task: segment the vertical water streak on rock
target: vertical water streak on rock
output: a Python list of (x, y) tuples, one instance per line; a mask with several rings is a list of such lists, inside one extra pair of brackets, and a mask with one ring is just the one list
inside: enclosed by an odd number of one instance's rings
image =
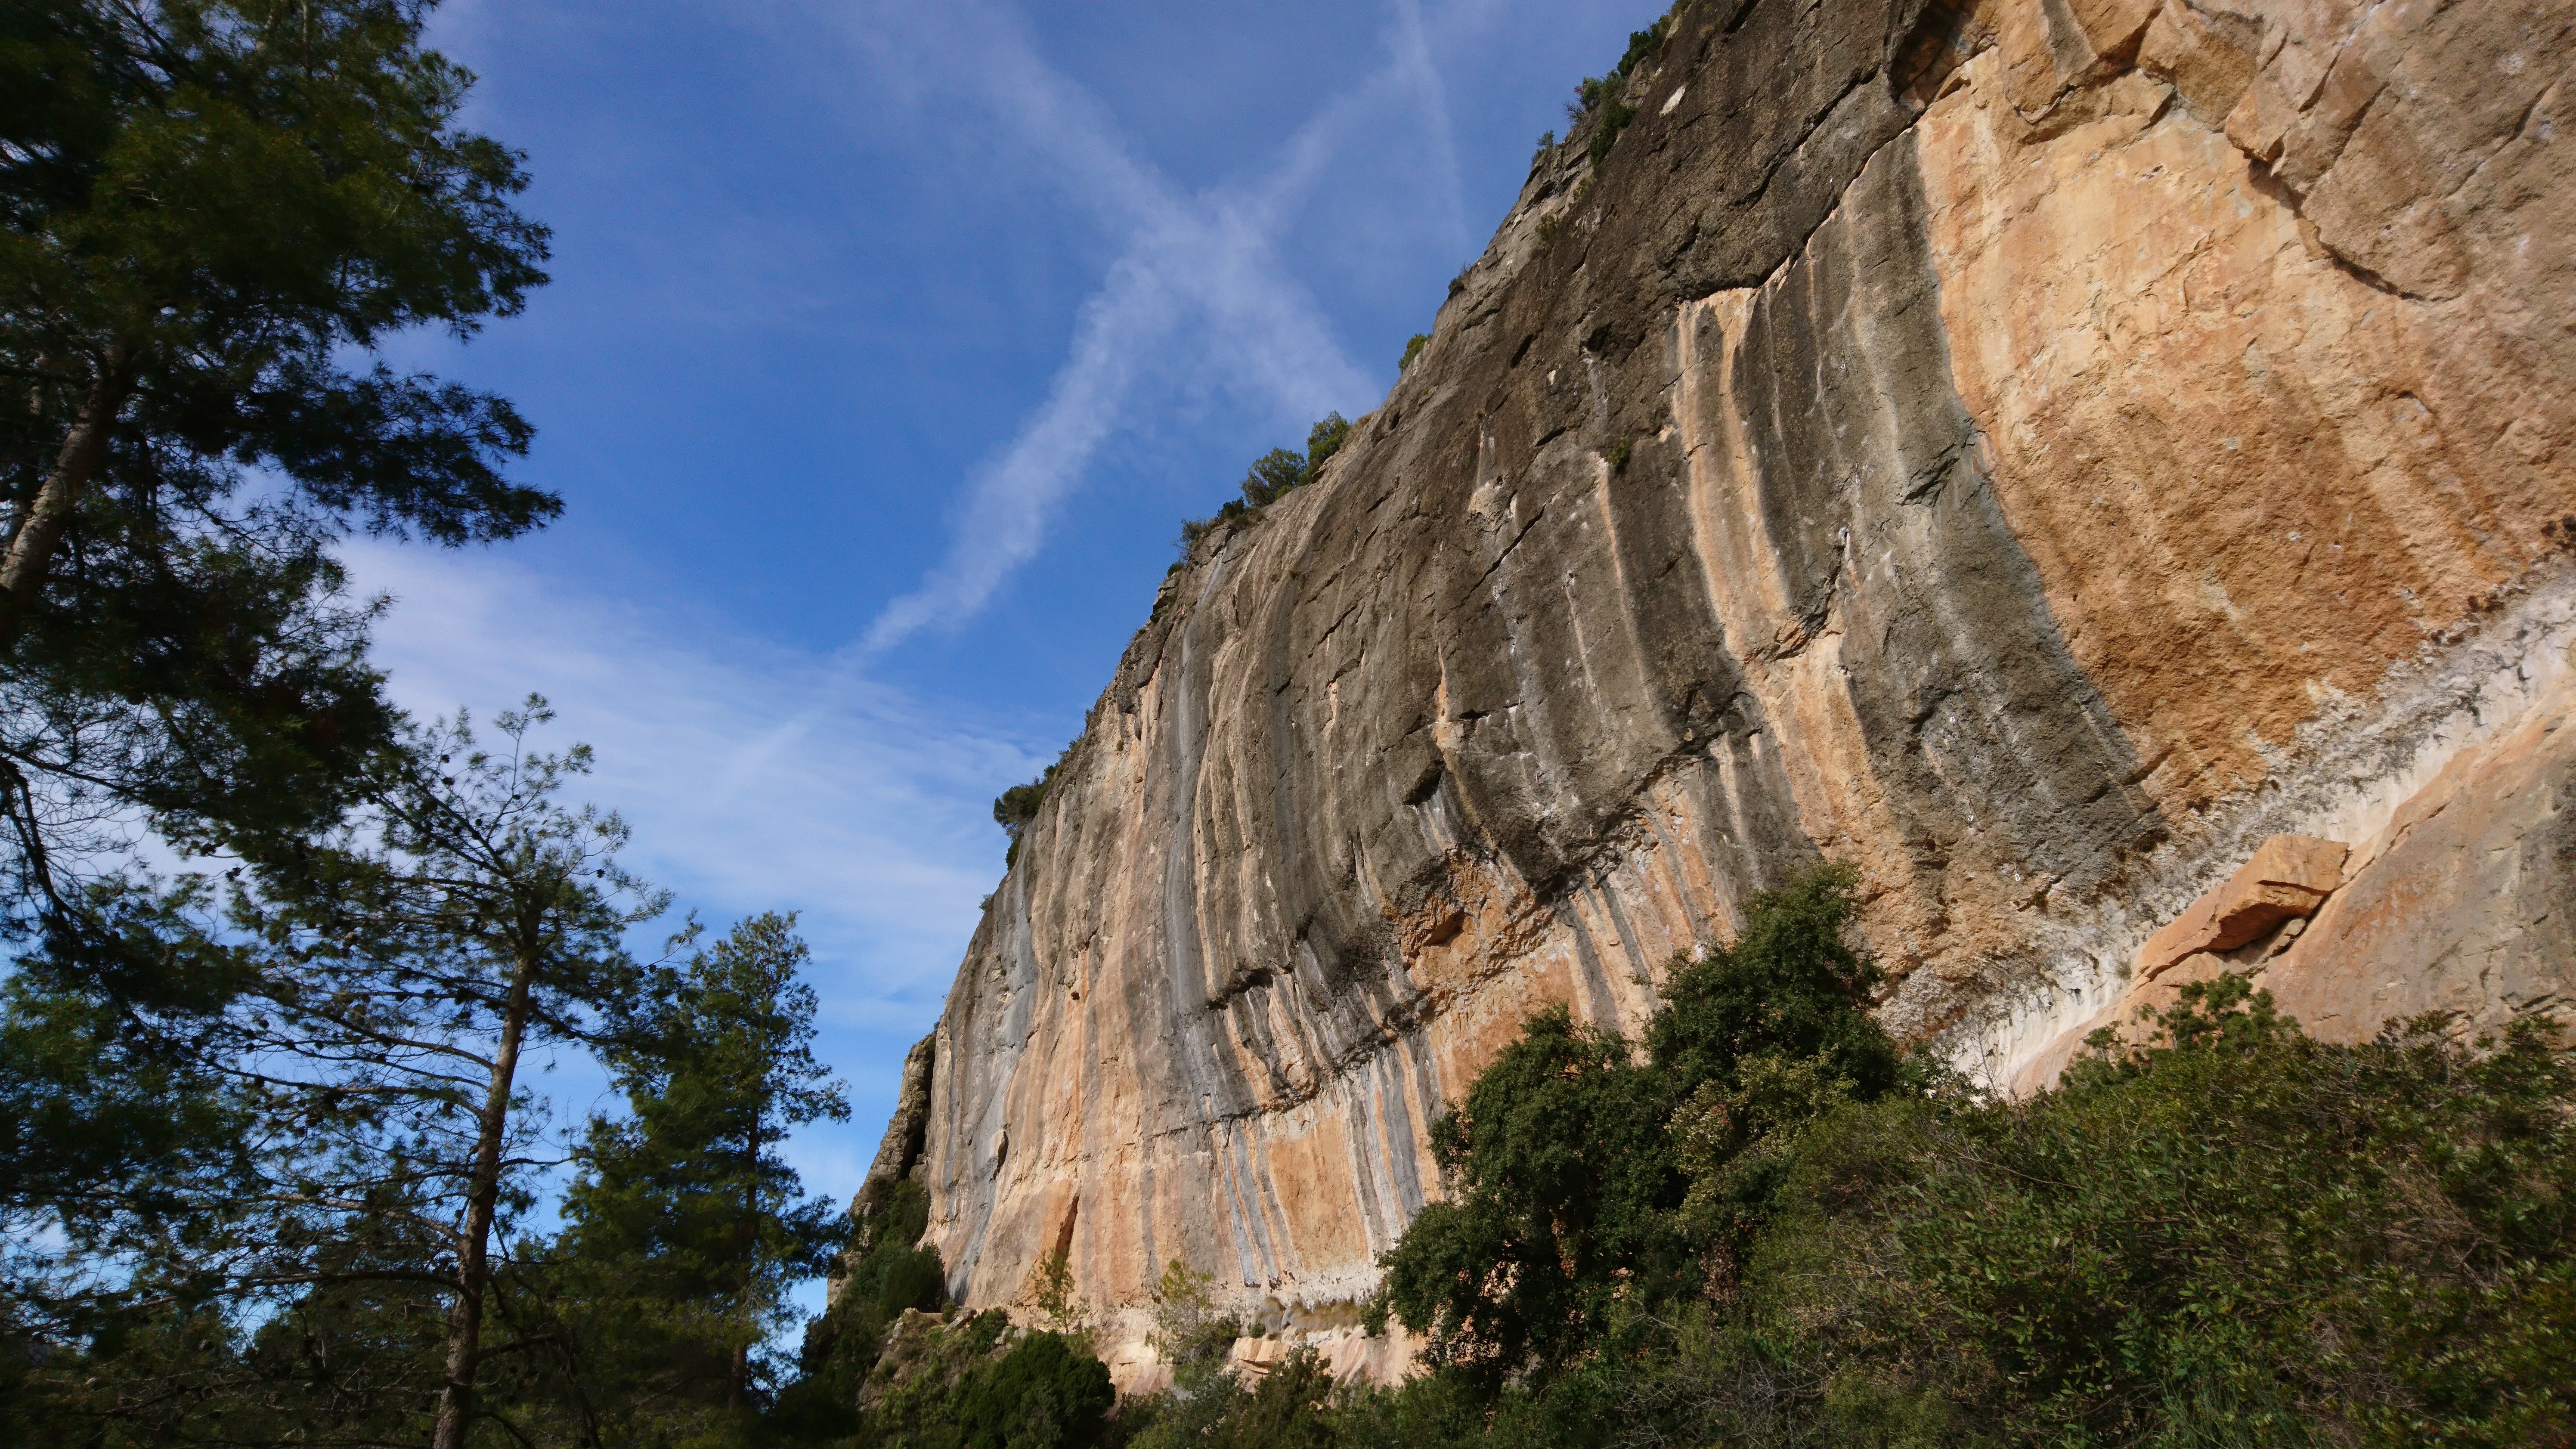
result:
[(1585, 1018), (1604, 1029), (1616, 1030), (1625, 1026), (1600, 959), (1583, 907), (1584, 897), (1593, 893), (1588, 889), (1579, 893), (1563, 915), (1574, 938), (1577, 985), (1582, 994)]

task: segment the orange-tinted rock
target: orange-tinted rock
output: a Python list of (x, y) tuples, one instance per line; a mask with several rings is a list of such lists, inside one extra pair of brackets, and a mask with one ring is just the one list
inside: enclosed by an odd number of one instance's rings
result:
[(2576, 687), (2568, 687), (2513, 729), (2449, 762), (2356, 857), (2350, 882), (2335, 893), (2293, 946), (2272, 961), (2259, 980), (2285, 1012), (2319, 1035), (2350, 1041), (2424, 1012), (2444, 1013), (2463, 1038), (2493, 1032), (2515, 1016), (2536, 1011), (2569, 1012), (2576, 983)]
[(2272, 836), (2225, 884), (2196, 902), (2183, 915), (2151, 937), (2135, 958), (2135, 975), (2151, 979), (2194, 953), (2228, 951), (2258, 939), (2291, 918), (2312, 916), (2339, 883), (2348, 850), (2342, 843), (2289, 835)]
[[(2442, 1014), (2460, 1039), (2491, 1035), (2515, 1017), (2534, 1012), (2568, 1013), (2576, 983), (2576, 618), (2562, 617), (2547, 638), (2552, 648), (2525, 656), (2522, 705), (2497, 728), (2414, 775), (2410, 789), (2341, 865), (2342, 881), (2297, 936), (2226, 954), (2189, 954), (2151, 978), (2140, 970), (2112, 1004), (2068, 1029), (2017, 1067), (2009, 1085), (2026, 1092), (2050, 1085), (2095, 1027), (2117, 1026), (2130, 1041), (2145, 1041), (2141, 1011), (2171, 1007), (2183, 984), (2230, 971), (2272, 994), (2277, 1010), (2324, 1040), (2356, 1041), (2427, 1012)], [(2325, 879), (2322, 857), (2312, 860), (2309, 880)]]

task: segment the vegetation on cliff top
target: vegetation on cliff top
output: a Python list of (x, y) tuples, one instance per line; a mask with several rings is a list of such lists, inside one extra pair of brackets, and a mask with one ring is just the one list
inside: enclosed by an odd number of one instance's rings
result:
[(1037, 818), (1057, 774), (1073, 758), (1079, 739), (1069, 744), (1035, 779), (1006, 789), (993, 803), (992, 818), (1005, 832), (1009, 841), (1005, 860), (1006, 868), (1016, 863), (1023, 831)]
[[(1624, 98), (1638, 66), (1659, 57), (1676, 21), (1690, 0), (1678, 0), (1672, 9), (1645, 29), (1633, 32), (1618, 64), (1606, 75), (1584, 79), (1576, 85), (1574, 99), (1566, 104), (1569, 140), (1590, 125), (1586, 157), (1597, 169), (1625, 129), (1635, 119), (1638, 109)], [(1552, 134), (1542, 149), (1553, 144)]]
[(1254, 461), (1240, 485), (1240, 498), (1227, 502), (1216, 515), (1206, 519), (1184, 521), (1178, 543), (1184, 563), (1194, 555), (1201, 540), (1218, 527), (1250, 522), (1267, 506), (1318, 477), (1325, 463), (1348, 441), (1352, 425), (1336, 411), (1312, 425), (1303, 455), (1284, 449), (1274, 449)]

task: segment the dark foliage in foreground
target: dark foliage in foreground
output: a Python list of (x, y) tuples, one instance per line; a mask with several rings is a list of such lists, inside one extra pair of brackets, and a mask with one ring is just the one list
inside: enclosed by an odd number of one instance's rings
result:
[[(17, 0), (0, 10), (0, 383), (0, 514), (0, 930), (41, 942), (50, 975), (137, 1018), (185, 1018), (204, 996), (150, 969), (167, 947), (113, 884), (138, 821), (181, 850), (270, 855), (334, 818), (398, 723), (363, 652), (371, 608), (347, 597), (334, 545), (354, 529), (455, 543), (513, 538), (555, 517), (560, 501), (505, 475), (533, 434), (507, 399), (386, 365), (386, 344), (423, 328), (469, 336), (489, 319), (514, 315), (543, 277), (547, 232), (514, 209), (527, 180), (516, 153), (460, 124), (471, 76), (422, 45), (426, 5), (388, 0)], [(111, 1045), (127, 1053), (158, 1049), (138, 1030)]]
[[(1531, 1022), (1435, 1133), (1448, 1190), (1390, 1254), (1381, 1310), (1428, 1338), (1429, 1372), (1396, 1390), (1339, 1390), (1311, 1352), (1239, 1383), (1211, 1280), (1174, 1263), (1156, 1292), (1156, 1341), (1177, 1369), (1174, 1389), (1118, 1407), (1079, 1322), (1052, 1334), (949, 1308), (918, 1185), (882, 1193), (858, 1225), (846, 1280), (787, 1382), (745, 1370), (746, 1331), (786, 1280), (759, 1265), (812, 1260), (820, 1221), (793, 1218), (791, 1182), (735, 1267), (721, 1262), (731, 1166), (684, 1150), (736, 1081), (763, 1103), (787, 1103), (811, 1072), (764, 1072), (755, 1037), (797, 1037), (803, 997), (725, 1007), (716, 1035), (696, 1025), (718, 986), (748, 1001), (793, 978), (782, 922), (751, 922), (742, 941), (781, 961), (746, 992), (715, 962), (671, 983), (633, 1080), (670, 1100), (597, 1137), (575, 1229), (552, 1246), (528, 1240), (496, 1268), (475, 1442), (937, 1449), (1557, 1445), (2526, 1445), (2576, 1442), (2576, 1072), (2536, 1018), (2482, 1044), (2451, 1041), (2428, 1019), (2354, 1047), (2314, 1042), (2235, 977), (2189, 987), (2144, 1049), (2101, 1039), (2055, 1092), (2006, 1103), (1899, 1053), (1866, 1014), (1877, 973), (1847, 942), (1850, 877), (1829, 870), (1755, 902), (1735, 943), (1675, 968), (1642, 1042), (1546, 1014)], [(446, 1302), (390, 1242), (374, 1277), (364, 1236), (319, 1263), (329, 1279), (256, 1323), (185, 1305), (125, 1318), (78, 1342), (1, 1322), (0, 1429), (24, 1444), (417, 1442), (435, 1397)], [(659, 1063), (690, 1064), (676, 1090)]]
[(1427, 1206), (1387, 1261), (1386, 1302), (1408, 1325), (1431, 1334), (1431, 1360), (1490, 1385), (1512, 1378), (1548, 1378), (1591, 1353), (1637, 1304), (1690, 1297), (1735, 1248), (1737, 1198), (1754, 1210), (1768, 1182), (1736, 1183), (1728, 1169), (1801, 1121), (1772, 1099), (1802, 1091), (1819, 1100), (1876, 1100), (1902, 1080), (1897, 1052), (1862, 1010), (1876, 974), (1841, 939), (1850, 911), (1847, 874), (1828, 871), (1759, 901), (1739, 942), (1680, 968), (1667, 983), (1668, 1006), (1653, 1021), (1642, 1063), (1626, 1038), (1574, 1023), (1562, 1008), (1540, 1015), (1475, 1084), (1461, 1108), (1434, 1125), (1432, 1143), (1448, 1184), (1447, 1200)]

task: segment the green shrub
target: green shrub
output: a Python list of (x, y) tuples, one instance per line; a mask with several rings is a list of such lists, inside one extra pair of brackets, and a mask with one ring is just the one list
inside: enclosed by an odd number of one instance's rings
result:
[(781, 1391), (770, 1415), (777, 1439), (790, 1443), (836, 1439), (855, 1429), (857, 1393), (879, 1361), (890, 1328), (908, 1308), (934, 1312), (946, 1303), (945, 1269), (936, 1252), (914, 1246), (927, 1228), (929, 1197), (919, 1182), (899, 1181), (859, 1217), (853, 1239), (861, 1254), (824, 1314), (808, 1322), (798, 1360), (799, 1376)]
[(1493, 1385), (1514, 1377), (1541, 1384), (1617, 1337), (1639, 1309), (1695, 1294), (1713, 1275), (1723, 1278), (1781, 1175), (1781, 1159), (1810, 1113), (1885, 1095), (1906, 1079), (1896, 1048), (1863, 1010), (1877, 971), (1841, 939), (1852, 912), (1852, 872), (1828, 868), (1751, 902), (1739, 940), (1674, 969), (1640, 1061), (1627, 1038), (1573, 1022), (1563, 1007), (1540, 1013), (1474, 1084), (1459, 1108), (1433, 1124), (1431, 1142), (1447, 1191), (1424, 1210), (1384, 1262), (1383, 1306), (1427, 1338), (1429, 1361)]
[(1627, 47), (1616, 67), (1606, 75), (1585, 79), (1576, 86), (1576, 98), (1565, 107), (1571, 124), (1579, 128), (1588, 118), (1593, 124), (1587, 150), (1590, 162), (1598, 168), (1623, 130), (1638, 116), (1637, 108), (1623, 100), (1627, 85), (1639, 65), (1652, 60), (1661, 53), (1675, 19), (1688, 0), (1684, 1), (1645, 29), (1631, 33)]
[(1337, 412), (1331, 412), (1312, 426), (1307, 442), (1306, 466), (1300, 482), (1309, 482), (1319, 476), (1324, 464), (1344, 446), (1350, 435), (1352, 425)]
[(1308, 476), (1306, 460), (1296, 453), (1285, 449), (1273, 449), (1252, 464), (1241, 486), (1242, 502), (1252, 510), (1265, 507), (1306, 481)]
[[(959, 1314), (929, 1324), (915, 1318), (912, 1329), (886, 1344), (872, 1371), (863, 1376), (874, 1402), (858, 1419), (854, 1444), (869, 1449), (962, 1449), (968, 1441), (963, 1421), (964, 1401), (979, 1375), (988, 1379), (1010, 1340), (1011, 1328), (1007, 1315), (997, 1309), (969, 1315)], [(988, 1383), (980, 1410), (989, 1419), (997, 1407)]]
[(1163, 1360), (1175, 1367), (1176, 1373), (1221, 1362), (1241, 1330), (1237, 1322), (1217, 1312), (1213, 1276), (1193, 1269), (1178, 1257), (1171, 1259), (1150, 1294), (1153, 1326), (1148, 1341)]
[(1056, 761), (1047, 766), (1036, 779), (1007, 789), (995, 799), (992, 812), (994, 821), (1003, 828), (1010, 841), (1006, 851), (1006, 868), (1015, 863), (1022, 834), (1028, 824), (1034, 821), (1042, 808), (1054, 776), (1067, 764), (1079, 743), (1078, 739), (1065, 747)]
[(1607, 102), (1614, 98), (1624, 78), (1615, 72), (1604, 76), (1586, 78), (1576, 84), (1574, 100), (1566, 104), (1566, 111), (1570, 125), (1578, 126), (1593, 115)]
[(1050, 765), (1036, 780), (1007, 788), (993, 803), (993, 818), (1015, 842), (1023, 828), (1036, 819), (1056, 766)]
[(1673, 22), (1683, 6), (1677, 3), (1673, 9), (1644, 29), (1631, 33), (1627, 47), (1613, 74), (1622, 79), (1633, 76), (1640, 63), (1653, 60), (1660, 54), (1670, 34)]
[[(2521, 1444), (2576, 1441), (2576, 1069), (2551, 1046), (2547, 1024), (2525, 1018), (2482, 1055), (2442, 1040), (2440, 1019), (2423, 1019), (2351, 1048), (2314, 1042), (2232, 976), (2188, 988), (2153, 1050), (2104, 1052), (2070, 1072), (2065, 1088), (2038, 1098), (1915, 1117), (1896, 1173), (1844, 1235), (1899, 1272), (1879, 1286), (1860, 1278), (1841, 1299), (1908, 1342), (1823, 1343), (1894, 1367), (1937, 1355), (1958, 1367), (1922, 1378), (2004, 1438), (2063, 1442)], [(1829, 1196), (1852, 1190), (1847, 1177), (1817, 1184)]]
[(1122, 1408), (1119, 1426), (1130, 1449), (1172, 1449), (1184, 1445), (1223, 1449), (1327, 1449), (1345, 1441), (1346, 1433), (1337, 1414), (1335, 1387), (1326, 1363), (1312, 1348), (1300, 1347), (1247, 1386), (1223, 1368), (1223, 1354), (1183, 1366), (1173, 1389)]
[(2536, 1020), (2477, 1050), (2443, 1041), (2435, 1020), (2392, 1029), (2368, 1045), (2313, 1042), (2239, 979), (2194, 985), (2146, 1050), (2109, 1047), (2070, 1071), (2061, 1089), (2016, 1103), (1981, 1099), (1955, 1085), (1833, 1110), (1804, 1133), (1746, 1267), (1732, 1325), (1819, 1387), (1787, 1395), (1793, 1411), (1841, 1443), (1861, 1419), (1939, 1426), (1924, 1443), (2231, 1445), (2497, 1445), (2571, 1442), (2576, 1426), (2566, 1385), (2576, 1381), (2576, 1077)]
[(1183, 521), (1178, 544), (1184, 564), (1194, 555), (1200, 542), (1217, 527), (1247, 522), (1291, 491), (1313, 480), (1323, 465), (1347, 440), (1351, 426), (1337, 411), (1312, 425), (1304, 457), (1289, 449), (1274, 449), (1253, 462), (1240, 486), (1241, 498), (1227, 501), (1211, 519)]
[(1749, 903), (1743, 929), (1732, 944), (1709, 948), (1697, 961), (1681, 964), (1664, 985), (1664, 1007), (1648, 1024), (1647, 1045), (1657, 1068), (1691, 1085), (1728, 1078), (1739, 1064), (1751, 1058), (1823, 1058), (1835, 1074), (1851, 1079), (1860, 1098), (1876, 1098), (1897, 1085), (1903, 1073), (1902, 1055), (1865, 1009), (1882, 976), (1875, 964), (1844, 939), (1856, 909), (1852, 897), (1858, 875), (1846, 867), (1825, 867)]
[(936, 1252), (918, 1247), (893, 1250), (878, 1271), (872, 1296), (880, 1312), (890, 1321), (906, 1310), (936, 1311), (947, 1303), (944, 1265)]
[(1522, 1372), (1553, 1373), (1584, 1352), (1608, 1325), (1615, 1301), (1634, 1282), (1667, 1292), (1686, 1283), (1691, 1255), (1670, 1222), (1685, 1188), (1662, 1127), (1672, 1103), (1656, 1074), (1632, 1066), (1625, 1039), (1573, 1022), (1562, 1006), (1542, 1013), (1475, 1083), (1462, 1106), (1433, 1124), (1432, 1143), (1446, 1197), (1425, 1207), (1385, 1263), (1386, 1302), (1410, 1329), (1429, 1335), (1429, 1361), (1495, 1383)]
[(1312, 1348), (1301, 1348), (1268, 1370), (1249, 1390), (1230, 1394), (1227, 1409), (1198, 1441), (1212, 1449), (1331, 1449), (1338, 1439), (1328, 1414), (1334, 1386), (1326, 1364)]
[(1637, 108), (1622, 100), (1612, 98), (1602, 109), (1588, 144), (1588, 157), (1594, 168), (1600, 166), (1620, 135), (1638, 114)]
[(1101, 1443), (1108, 1412), (1116, 1400), (1108, 1372), (1102, 1362), (1055, 1333), (1028, 1334), (999, 1360), (976, 1366), (957, 1388), (953, 1413), (961, 1444), (968, 1449), (1065, 1449)]
[(1031, 1274), (1025, 1296), (1039, 1325), (1089, 1349), (1094, 1326), (1092, 1306), (1078, 1292), (1070, 1266), (1070, 1245), (1064, 1245), (1043, 1256)]
[(853, 1270), (843, 1291), (873, 1303), (880, 1318), (890, 1323), (907, 1310), (936, 1311), (947, 1304), (945, 1267), (937, 1252), (916, 1246), (928, 1225), (928, 1195), (920, 1183), (909, 1180), (898, 1182), (862, 1229), (870, 1235), (871, 1248)]
[[(1433, 1339), (1430, 1377), (1321, 1410), (1342, 1443), (1703, 1445), (2496, 1445), (2576, 1442), (2576, 1074), (2547, 1022), (2526, 1019), (2482, 1046), (2447, 1042), (2429, 1018), (2352, 1047), (2316, 1043), (2234, 977), (2190, 987), (2143, 1050), (2101, 1037), (2055, 1091), (2007, 1103), (1899, 1054), (1864, 1014), (1877, 974), (1845, 941), (1850, 879), (1827, 873), (1760, 902), (1736, 943), (1674, 973), (1639, 1067), (1629, 1044), (1549, 1014), (1505, 1052), (1434, 1135), (1451, 1193), (1424, 1212), (1387, 1260), (1385, 1304)], [(1637, 1133), (1658, 1076), (1684, 1096), (1655, 1132)], [(1693, 1283), (1664, 1272), (1676, 1247), (1700, 1254)]]

